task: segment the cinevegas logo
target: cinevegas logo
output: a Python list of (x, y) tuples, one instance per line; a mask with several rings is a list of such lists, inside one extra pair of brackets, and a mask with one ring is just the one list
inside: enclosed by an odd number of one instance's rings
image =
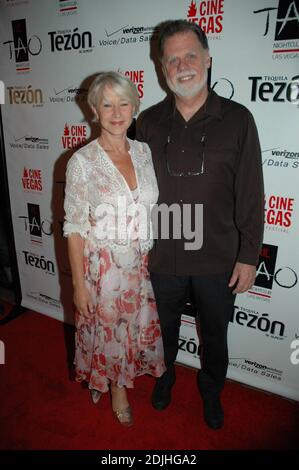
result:
[(123, 71), (119, 69), (118, 70), (118, 71), (130, 79), (136, 86), (140, 100), (144, 95), (144, 70), (129, 70)]
[(24, 167), (22, 179), (22, 186), (24, 191), (38, 192), (38, 193), (42, 192), (43, 187), (42, 182), (42, 174), (40, 169), (32, 169)]
[[(224, 0), (211, 0), (203, 1), (196, 2), (192, 0), (188, 8), (187, 16), (187, 20), (191, 22), (199, 25), (204, 32), (208, 35), (221, 33), (223, 29)], [(216, 38), (212, 36), (213, 40)]]
[(63, 135), (61, 139), (62, 141), (62, 145), (64, 149), (73, 149), (77, 148), (77, 147), (85, 144), (87, 140), (87, 126), (85, 125), (70, 125), (67, 123), (65, 123)]
[(12, 27), (13, 39), (8, 40), (2, 43), (4, 45), (8, 45), (9, 53), (9, 57), (11, 61), (14, 55), (16, 66), (16, 71), (22, 73), (27, 73), (31, 70), (29, 58), (31, 56), (35, 56), (39, 55), (42, 49), (42, 45), (41, 41), (39, 37), (35, 35), (30, 36), (28, 41), (26, 23), (26, 19), (21, 19), (17, 20), (12, 20)]
[(294, 198), (288, 197), (284, 197), (272, 194), (268, 196), (265, 195), (265, 227), (267, 230), (284, 232), (288, 233), (288, 232), (292, 225), (292, 218), (294, 207)]

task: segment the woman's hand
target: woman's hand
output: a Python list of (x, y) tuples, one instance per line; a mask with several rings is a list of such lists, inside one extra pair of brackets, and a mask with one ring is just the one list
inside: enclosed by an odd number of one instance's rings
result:
[(91, 301), (91, 297), (89, 292), (86, 286), (82, 286), (74, 288), (74, 297), (73, 299), (75, 306), (79, 313), (85, 317), (90, 318), (92, 311), (93, 306)]

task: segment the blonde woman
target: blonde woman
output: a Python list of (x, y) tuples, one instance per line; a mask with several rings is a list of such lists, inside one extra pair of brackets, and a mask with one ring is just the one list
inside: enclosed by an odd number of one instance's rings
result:
[(67, 238), (74, 291), (74, 304), (76, 308), (76, 346), (75, 361), (77, 382), (87, 381), (93, 400), (96, 404), (102, 394), (110, 389), (113, 413), (120, 423), (127, 426), (134, 422), (126, 390), (133, 387), (135, 377), (144, 374), (150, 374), (158, 378), (165, 371), (161, 333), (155, 301), (147, 267), (147, 254), (152, 245), (150, 221), (150, 208), (158, 200), (158, 190), (149, 146), (126, 138), (127, 131), (139, 107), (139, 99), (135, 85), (121, 73), (107, 72), (98, 75), (89, 89), (88, 101), (99, 124), (99, 137), (77, 151), (68, 162), (66, 175), (65, 215), (64, 234)]

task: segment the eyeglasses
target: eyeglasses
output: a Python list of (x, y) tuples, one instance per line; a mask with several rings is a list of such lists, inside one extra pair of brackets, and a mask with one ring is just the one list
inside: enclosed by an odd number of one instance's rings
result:
[(200, 142), (202, 149), (201, 153), (199, 155), (198, 153), (198, 158), (200, 167), (199, 171), (186, 171), (188, 172), (180, 171), (175, 171), (170, 168), (169, 159), (169, 144), (171, 144), (170, 134), (167, 138), (167, 142), (165, 145), (164, 150), (166, 159), (166, 163), (167, 169), (169, 176), (182, 177), (195, 176), (199, 176), (204, 174), (204, 162), (205, 152), (204, 154), (205, 146), (205, 141), (206, 137), (205, 132), (204, 132), (201, 138)]

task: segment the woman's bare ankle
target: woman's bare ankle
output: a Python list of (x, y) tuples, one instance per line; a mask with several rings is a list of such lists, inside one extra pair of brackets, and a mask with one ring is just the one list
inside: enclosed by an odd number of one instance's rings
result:
[(129, 405), (129, 404), (125, 387), (119, 387), (114, 384), (111, 384), (111, 389), (112, 407), (114, 411), (118, 410), (122, 410), (126, 409)]

